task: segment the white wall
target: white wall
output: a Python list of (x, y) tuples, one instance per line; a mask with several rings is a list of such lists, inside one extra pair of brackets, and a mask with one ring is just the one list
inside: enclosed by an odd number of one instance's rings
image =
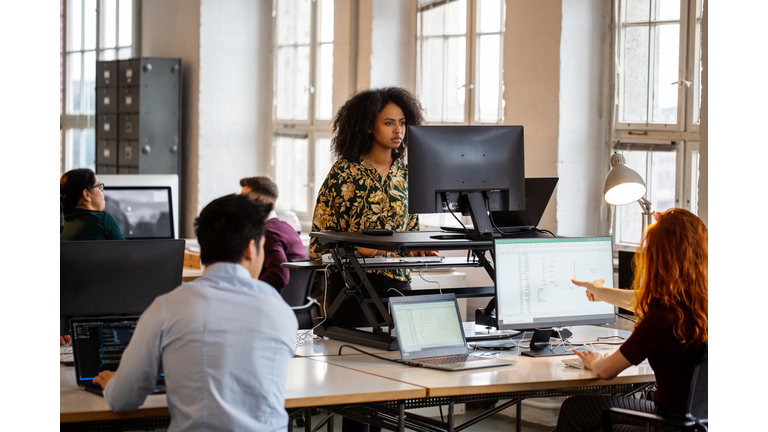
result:
[(223, 195), (239, 191), (239, 180), (244, 177), (268, 174), (271, 142), (271, 117), (272, 71), (271, 67), (272, 21), (272, 3), (267, 1), (235, 0), (224, 2), (213, 0), (201, 0), (200, 29), (199, 147), (197, 213), (212, 200)]
[(415, 91), (416, 32), (416, 0), (393, 1), (389, 0), (372, 0), (372, 9), (371, 41), (370, 68), (370, 88), (396, 86)]
[[(558, 102), (560, 74), (561, 1), (533, 2), (526, 0), (506, 0), (506, 23), (504, 43), (504, 124), (524, 126), (525, 141), (526, 177), (546, 177), (558, 175), (557, 164), (559, 107)], [(559, 232), (559, 223), (555, 210), (559, 199), (556, 193), (551, 199), (539, 226), (554, 232)], [(561, 178), (556, 191), (560, 190), (567, 180)]]
[(607, 152), (609, 119), (606, 94), (610, 84), (607, 72), (610, 50), (610, 2), (601, 0), (562, 1), (562, 31), (560, 49), (560, 102), (559, 135), (557, 153), (557, 173), (560, 178), (557, 191), (557, 208), (558, 234), (568, 236), (608, 234), (607, 207), (602, 198), (604, 178), (610, 166)]
[(193, 222), (200, 210), (214, 198), (239, 190), (239, 179), (243, 177), (268, 174), (271, 139), (271, 100), (272, 88), (271, 49), (272, 33), (271, 2), (242, 0), (223, 2), (212, 0), (143, 0), (142, 5), (142, 55), (149, 57), (173, 57), (182, 59), (183, 79), (183, 123), (184, 127), (183, 152), (181, 236), (194, 237)]

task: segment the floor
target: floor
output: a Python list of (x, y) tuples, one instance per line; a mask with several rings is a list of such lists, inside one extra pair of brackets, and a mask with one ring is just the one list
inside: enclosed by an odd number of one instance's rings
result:
[[(513, 406), (464, 430), (471, 432), (480, 432), (503, 431), (514, 432), (516, 426), (515, 407)], [(530, 422), (524, 420), (521, 423), (521, 432), (549, 432), (554, 430), (554, 426), (548, 426)], [(465, 415), (456, 415), (455, 420), (457, 425), (466, 421), (481, 413), (483, 409), (477, 409), (467, 408)], [(334, 418), (334, 432), (341, 432), (341, 419), (337, 414)], [(322, 419), (326, 417), (326, 412), (322, 411), (321, 413), (313, 417), (313, 427)], [(294, 421), (294, 432), (304, 431), (303, 427), (298, 427)], [(523, 413), (523, 420), (527, 416), (524, 411)], [(326, 431), (324, 427), (321, 431)]]

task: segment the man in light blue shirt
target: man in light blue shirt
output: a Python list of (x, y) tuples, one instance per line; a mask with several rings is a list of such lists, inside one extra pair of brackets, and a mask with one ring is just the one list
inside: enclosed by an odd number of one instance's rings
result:
[(102, 372), (93, 380), (104, 387), (104, 397), (114, 412), (136, 410), (154, 389), (158, 372), (162, 368), (165, 374), (166, 391), (171, 420), (169, 431), (202, 430), (276, 431), (288, 429), (288, 416), (283, 406), (289, 363), (294, 354), (295, 338), (298, 325), (294, 313), (273, 287), (258, 279), (264, 259), (264, 228), (270, 206), (251, 201), (247, 197), (230, 195), (215, 200), (204, 208), (194, 223), (201, 250), (201, 260), (206, 266), (203, 276), (157, 298), (141, 316), (116, 372)]

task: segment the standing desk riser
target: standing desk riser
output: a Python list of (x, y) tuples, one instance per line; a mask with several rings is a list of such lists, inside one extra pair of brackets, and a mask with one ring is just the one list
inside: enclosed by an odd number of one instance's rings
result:
[[(333, 301), (326, 314), (326, 320), (314, 331), (318, 335), (371, 347), (393, 351), (398, 349), (397, 340), (391, 334), (394, 323), (381, 299), (365, 276), (366, 270), (393, 269), (406, 269), (460, 267), (484, 267), (493, 281), (495, 272), (486, 255), (487, 250), (493, 252), (494, 243), (492, 239), (479, 240), (464, 238), (437, 231), (394, 232), (392, 236), (376, 236), (353, 232), (311, 232), (310, 236), (316, 238), (319, 244), (330, 250), (336, 270), (341, 273), (346, 285), (342, 292)], [(468, 250), (472, 255), (463, 261), (451, 260), (446, 262), (373, 264), (355, 256), (356, 247), (370, 248), (394, 252), (406, 256), (411, 252), (425, 251)], [(344, 301), (351, 297), (355, 299), (369, 323), (372, 331), (367, 331), (333, 324), (333, 317)], [(375, 309), (372, 310), (363, 292), (364, 290)], [(352, 276), (353, 271), (362, 283), (358, 284)], [(494, 298), (486, 309), (493, 309), (495, 302)], [(383, 321), (377, 321), (376, 311), (383, 317)], [(489, 295), (489, 290), (485, 289), (482, 294)], [(435, 236), (446, 236), (449, 238), (435, 238)]]

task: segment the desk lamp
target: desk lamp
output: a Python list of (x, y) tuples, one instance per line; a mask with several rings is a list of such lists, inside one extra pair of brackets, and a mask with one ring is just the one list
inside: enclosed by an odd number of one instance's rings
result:
[(626, 160), (622, 154), (615, 153), (610, 157), (611, 169), (605, 178), (604, 193), (604, 198), (610, 205), (624, 205), (637, 200), (643, 211), (643, 221), (642, 234), (641, 238), (644, 238), (647, 228), (652, 222), (651, 202), (644, 198), (646, 191), (646, 186), (643, 180), (639, 174), (631, 168), (626, 165)]

